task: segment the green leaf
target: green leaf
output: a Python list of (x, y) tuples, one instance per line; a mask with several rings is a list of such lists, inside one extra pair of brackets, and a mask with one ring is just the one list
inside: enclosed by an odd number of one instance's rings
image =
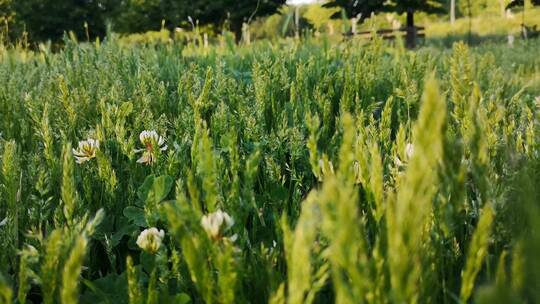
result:
[(132, 206), (127, 206), (123, 211), (124, 216), (126, 217), (136, 225), (142, 227), (147, 227), (147, 222), (146, 222), (144, 210), (141, 208), (136, 207)]
[(145, 178), (145, 179), (142, 185), (139, 187), (137, 191), (137, 195), (140, 201), (140, 205), (142, 206), (146, 200), (148, 196), (149, 191), (153, 184), (155, 179), (155, 175), (150, 175)]
[(125, 272), (120, 275), (114, 274), (110, 274), (102, 278), (91, 281), (83, 279), (82, 282), (87, 288), (80, 299), (80, 303), (120, 303), (118, 304), (127, 303), (127, 281)]
[(177, 293), (179, 294), (174, 293), (170, 294), (170, 289), (169, 291), (165, 290), (161, 290), (160, 294), (159, 295), (159, 303), (168, 303), (183, 304), (187, 304), (192, 303), (192, 301), (188, 294), (182, 293)]
[(184, 293), (180, 293), (175, 296), (175, 300), (174, 303), (181, 304), (187, 304), (192, 302), (190, 296)]
[(171, 177), (166, 175), (157, 177), (150, 175), (145, 180), (142, 186), (138, 189), (137, 194), (139, 199), (141, 203), (148, 203), (146, 202), (154, 203), (158, 203), (165, 199), (170, 192), (172, 188), (174, 181)]
[(154, 269), (156, 265), (156, 260), (155, 256), (151, 254), (144, 251), (142, 251), (140, 257), (140, 261), (143, 268), (146, 273), (151, 274)]
[[(111, 238), (112, 244), (113, 247), (118, 245), (123, 237), (127, 235), (131, 235), (134, 231), (138, 230), (137, 224), (130, 224), (126, 222), (123, 222), (117, 229), (115, 233), (113, 234)], [(128, 210), (128, 213), (133, 211)], [(140, 208), (133, 207), (133, 208), (138, 209)], [(126, 211), (125, 209), (124, 212)], [(139, 211), (134, 211), (137, 212)]]

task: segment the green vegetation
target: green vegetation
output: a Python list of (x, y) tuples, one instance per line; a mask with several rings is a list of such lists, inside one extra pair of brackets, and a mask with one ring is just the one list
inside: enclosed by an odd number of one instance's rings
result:
[(190, 28), (201, 25), (207, 26), (218, 32), (222, 30), (231, 30), (240, 38), (243, 22), (249, 22), (256, 17), (270, 15), (274, 13), (284, 4), (285, 0), (264, 0), (259, 1), (247, 0), (199, 0), (195, 1), (187, 0), (82, 0), (78, 1), (66, 0), (0, 0), (0, 31), (3, 35), (6, 29), (13, 40), (19, 39), (24, 36), (35, 42), (41, 42), (49, 40), (56, 42), (62, 40), (64, 32), (73, 32), (79, 37), (89, 38), (102, 37), (106, 34), (107, 23), (111, 24), (114, 31), (120, 33), (140, 33), (160, 29), (164, 26), (171, 30), (177, 27)]
[(126, 48), (115, 35), (93, 44), (65, 40), (65, 48), (54, 54), (46, 44), (36, 51), (2, 46), (0, 52), (0, 303), (394, 303), (489, 303), (540, 302), (539, 252), (540, 248), (540, 57), (536, 55), (540, 41), (516, 41), (514, 47), (490, 45), (471, 49), (460, 43), (450, 49), (424, 48), (411, 53), (398, 42), (394, 47), (377, 40), (370, 44), (354, 41), (333, 45), (324, 40), (259, 42), (240, 47), (231, 43), (210, 47), (172, 43)]
[[(506, 41), (509, 34), (520, 35), (522, 23), (530, 27), (532, 36), (539, 35), (534, 26), (540, 26), (540, 10), (533, 7), (540, 5), (539, 0), (478, 0), (473, 1), (461, 0), (329, 0), (298, 7), (287, 5), (285, 0), (238, 1), (222, 0), (175, 1), (171, 0), (85, 0), (78, 1), (64, 0), (0, 0), (0, 41), (5, 44), (20, 44), (37, 48), (38, 44), (51, 41), (54, 50), (61, 48), (65, 33), (87, 42), (102, 39), (110, 32), (119, 33), (128, 41), (143, 43), (165, 42), (171, 39), (187, 41), (199, 39), (201, 44), (213, 44), (225, 36), (235, 37), (235, 42), (248, 43), (258, 39), (277, 40), (284, 37), (317, 37), (324, 35), (334, 42), (344, 40), (344, 34), (357, 30), (388, 29), (414, 25), (426, 27), (426, 34), (429, 42), (450, 47), (453, 42), (465, 40), (471, 43), (490, 41)], [(454, 2), (456, 21), (449, 25), (451, 2)], [(408, 46), (415, 46), (413, 35), (409, 35)]]
[(540, 30), (540, 8), (528, 6), (523, 13), (523, 9), (513, 9), (510, 11), (501, 13), (500, 11), (492, 10), (485, 11), (480, 14), (474, 14), (470, 21), (468, 18), (458, 18), (454, 24), (449, 24), (447, 20), (436, 20), (432, 18), (423, 20), (423, 24), (426, 28), (426, 34), (430, 42), (436, 43), (442, 40), (450, 43), (457, 40), (469, 40), (469, 26), (471, 33), (471, 42), (476, 43), (489, 41), (494, 42), (507, 42), (509, 34), (513, 36), (517, 39), (521, 38), (522, 30), (521, 24), (524, 24), (531, 28), (537, 27)]

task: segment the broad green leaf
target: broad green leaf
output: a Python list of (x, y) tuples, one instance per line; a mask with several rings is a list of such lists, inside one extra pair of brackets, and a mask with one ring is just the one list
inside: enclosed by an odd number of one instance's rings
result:
[(172, 188), (174, 181), (170, 176), (162, 176), (156, 177), (150, 174), (145, 180), (142, 186), (138, 189), (137, 194), (139, 199), (141, 203), (148, 203), (146, 202), (154, 203), (158, 203), (165, 199), (170, 192)]
[(141, 208), (136, 207), (132, 206), (129, 206), (124, 209), (123, 213), (125, 217), (126, 217), (136, 225), (142, 227), (147, 227), (147, 222), (146, 222), (144, 210)]

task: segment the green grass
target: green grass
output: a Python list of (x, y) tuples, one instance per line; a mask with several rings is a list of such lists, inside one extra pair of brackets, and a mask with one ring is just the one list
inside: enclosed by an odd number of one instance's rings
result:
[[(495, 43), (497, 44), (508, 43), (508, 35), (514, 36), (515, 41), (521, 40), (521, 35), (523, 19), (526, 25), (531, 28), (535, 26), (540, 29), (540, 8), (527, 6), (524, 17), (521, 9), (516, 8), (507, 16), (502, 16), (497, 5), (486, 11), (482, 11), (474, 14), (470, 20), (467, 16), (460, 16), (456, 20), (454, 24), (450, 24), (448, 14), (438, 15), (431, 15), (420, 12), (415, 15), (415, 22), (417, 26), (421, 26), (425, 28), (426, 39), (421, 43), (425, 46), (442, 46), (447, 48), (451, 47), (453, 43), (460, 41), (465, 41), (474, 45), (479, 45), (489, 43)], [(398, 21), (403, 26), (406, 22), (406, 16), (393, 14), (377, 14), (358, 26), (359, 30), (364, 31), (369, 31), (373, 29), (392, 29), (392, 20)], [(341, 31), (336, 35), (341, 36)]]
[[(474, 16), (471, 20), (471, 30), (474, 35), (483, 36), (501, 36), (504, 38), (510, 34), (520, 37), (521, 31), (521, 26), (523, 19), (522, 11), (515, 11), (508, 17), (502, 17), (499, 15), (490, 15)], [(455, 35), (467, 35), (469, 27), (469, 20), (466, 16), (456, 20), (454, 25), (449, 24), (448, 20), (431, 22), (426, 22), (426, 34), (431, 38)], [(540, 26), (540, 8), (527, 8), (525, 12), (525, 24), (530, 27), (535, 26)]]
[[(536, 55), (540, 41), (517, 42), (513, 48), (494, 44), (473, 48), (458, 43), (451, 50), (428, 47), (413, 52), (377, 41), (334, 44), (311, 40), (302, 44), (284, 40), (272, 44), (262, 41), (243, 48), (224, 43), (221, 47), (201, 48), (176, 44), (126, 47), (114, 36), (99, 44), (79, 44), (68, 40), (64, 49), (54, 54), (44, 45), (39, 52), (7, 47), (0, 48), (0, 277), (0, 302), (5, 303), (375, 303), (482, 303), (539, 302), (540, 207), (537, 202), (540, 192), (540, 57)], [(99, 140), (99, 148), (84, 150), (90, 160), (76, 164), (72, 149), (88, 138)], [(142, 130), (155, 130), (158, 136), (139, 141)], [(143, 154), (152, 159), (152, 164), (137, 163)]]
[(454, 24), (450, 24), (448, 20), (432, 21), (426, 20), (423, 24), (426, 28), (426, 36), (427, 44), (442, 45), (451, 46), (452, 43), (458, 41), (469, 41), (473, 44), (480, 44), (488, 42), (503, 43), (507, 43), (510, 36), (514, 36), (515, 41), (522, 39), (522, 27), (523, 17), (526, 25), (531, 28), (535, 26), (540, 30), (540, 8), (535, 8), (527, 7), (524, 17), (521, 11), (514, 11), (510, 17), (502, 17), (497, 14), (491, 14), (487, 13), (479, 16), (473, 16), (470, 21), (467, 17), (458, 18)]

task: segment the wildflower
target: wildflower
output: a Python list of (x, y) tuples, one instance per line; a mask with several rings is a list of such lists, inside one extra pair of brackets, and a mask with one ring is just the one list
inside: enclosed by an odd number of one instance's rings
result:
[(397, 156), (394, 157), (394, 162), (396, 166), (397, 167), (401, 167), (405, 166), (409, 159), (410, 160), (411, 159), (414, 153), (414, 145), (410, 143), (407, 143), (404, 153), (405, 159), (403, 161)]
[(92, 159), (96, 157), (97, 150), (99, 149), (99, 142), (98, 140), (90, 139), (90, 138), (84, 141), (80, 141), (78, 144), (78, 149), (72, 149), (75, 158), (77, 163), (81, 164)]
[(141, 132), (139, 136), (141, 143), (146, 147), (142, 149), (136, 149), (135, 151), (136, 153), (143, 152), (142, 157), (137, 160), (137, 163), (142, 163), (150, 165), (155, 161), (156, 157), (156, 151), (164, 151), (168, 148), (163, 137), (158, 135), (154, 129), (150, 131), (146, 130)]
[(332, 176), (336, 173), (334, 173), (334, 168), (332, 163), (325, 154), (322, 159), (319, 159), (319, 164), (321, 171), (321, 175), (318, 180), (322, 182), (324, 177), (328, 176)]
[(136, 242), (139, 247), (145, 251), (149, 252), (149, 253), (153, 254), (157, 253), (161, 245), (162, 241), (164, 237), (164, 230), (159, 230), (154, 227), (152, 228), (146, 229), (140, 233), (138, 237)]
[(398, 156), (394, 156), (394, 162), (395, 166), (399, 168), (400, 167), (404, 166), (404, 163), (402, 162)]
[(405, 148), (405, 154), (408, 160), (409, 159), (410, 159), (414, 153), (414, 145), (410, 143), (408, 143)]
[[(201, 224), (203, 228), (212, 240), (218, 240), (223, 239), (226, 232), (234, 225), (234, 221), (232, 217), (225, 212), (219, 210), (215, 212), (204, 216), (203, 216), (201, 220)], [(228, 239), (232, 241), (236, 240), (236, 235), (234, 235)]]
[(361, 184), (362, 182), (362, 174), (360, 165), (359, 161), (354, 161), (354, 168), (355, 184)]
[(328, 175), (326, 174), (334, 175), (334, 168), (332, 162), (327, 160), (328, 159), (322, 159), (318, 161), (320, 165), (321, 166), (323, 175)]

